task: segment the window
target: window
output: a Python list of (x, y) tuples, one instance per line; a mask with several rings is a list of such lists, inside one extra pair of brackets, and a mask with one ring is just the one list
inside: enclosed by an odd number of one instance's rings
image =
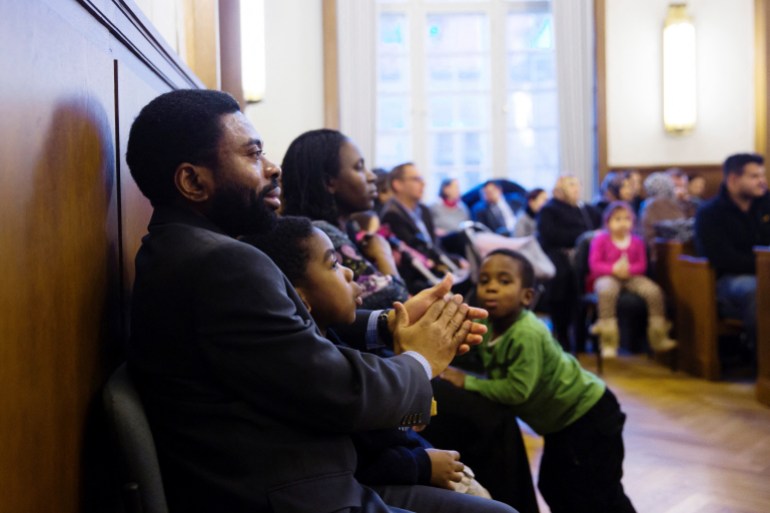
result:
[(559, 169), (557, 87), (550, 0), (530, 1), (496, 0), (408, 0), (399, 2), (378, 0), (377, 9), (376, 109), (375, 164), (387, 168), (406, 161), (416, 161), (427, 179), (426, 202), (432, 201), (442, 178), (457, 177), (464, 191), (489, 178), (507, 177), (526, 187), (549, 186), (554, 183)]

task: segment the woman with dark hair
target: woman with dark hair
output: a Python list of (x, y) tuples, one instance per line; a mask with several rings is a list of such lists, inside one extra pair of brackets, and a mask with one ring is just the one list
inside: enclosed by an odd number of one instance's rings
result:
[(611, 203), (617, 201), (624, 201), (628, 203), (633, 202), (634, 194), (633, 186), (630, 175), (627, 171), (610, 171), (603, 179), (600, 186), (600, 191), (601, 197), (593, 204), (599, 213), (603, 213), (604, 209)]
[(536, 188), (529, 191), (526, 196), (526, 206), (523, 214), (518, 217), (515, 223), (513, 237), (524, 237), (536, 234), (537, 215), (548, 199), (548, 194), (543, 188)]
[(439, 189), (439, 201), (430, 206), (430, 210), (433, 216), (435, 230), (438, 237), (443, 237), (453, 232), (458, 231), (461, 223), (470, 220), (470, 213), (466, 205), (461, 199), (459, 184), (458, 180), (454, 178), (447, 178), (441, 181)]
[(282, 163), (283, 173), (282, 177), (284, 214), (310, 217), (316, 226), (327, 234), (332, 241), (341, 263), (353, 270), (355, 279), (363, 289), (363, 307), (373, 309), (391, 307), (394, 301), (404, 301), (408, 296), (407, 289), (397, 270), (390, 245), (383, 237), (375, 233), (366, 232), (351, 219), (354, 214), (371, 210), (377, 193), (375, 182), (377, 176), (368, 169), (356, 145), (343, 134), (335, 130), (321, 129), (307, 132), (296, 138), (289, 147)]

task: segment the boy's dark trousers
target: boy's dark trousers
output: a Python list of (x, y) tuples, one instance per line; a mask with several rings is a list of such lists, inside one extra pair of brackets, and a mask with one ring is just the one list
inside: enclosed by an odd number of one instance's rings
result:
[(563, 430), (545, 436), (544, 452), (541, 460), (538, 487), (553, 513), (634, 513), (635, 509), (625, 494), (621, 483), (624, 452), (622, 432), (626, 417), (612, 392), (607, 388), (602, 397), (585, 415)]

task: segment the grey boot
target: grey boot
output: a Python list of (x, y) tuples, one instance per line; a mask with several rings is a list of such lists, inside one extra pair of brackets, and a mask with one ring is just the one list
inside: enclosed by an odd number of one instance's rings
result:
[(599, 319), (590, 329), (591, 333), (599, 336), (602, 356), (608, 358), (613, 358), (617, 356), (619, 344), (619, 330), (616, 317), (615, 318)]
[(667, 352), (677, 347), (677, 342), (668, 337), (668, 333), (670, 329), (670, 322), (661, 316), (649, 317), (647, 333), (648, 342), (653, 352)]

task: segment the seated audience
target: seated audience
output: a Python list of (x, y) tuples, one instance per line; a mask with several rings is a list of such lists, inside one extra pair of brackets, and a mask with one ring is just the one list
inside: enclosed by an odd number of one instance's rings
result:
[(705, 177), (699, 174), (694, 174), (689, 178), (688, 185), (688, 196), (689, 200), (697, 210), (704, 201), (704, 197), (703, 196), (705, 191), (706, 183)]
[(641, 204), (643, 200), (642, 194), (643, 188), (643, 182), (641, 173), (635, 169), (630, 169), (627, 171), (631, 188), (631, 192), (632, 198), (630, 203), (638, 219), (641, 209)]
[(675, 197), (684, 212), (686, 217), (692, 217), (696, 214), (697, 206), (690, 200), (688, 191), (689, 183), (689, 177), (685, 171), (680, 168), (674, 167), (666, 170), (665, 173), (671, 177), (674, 183)]
[(543, 188), (536, 188), (529, 191), (526, 196), (526, 206), (523, 212), (518, 216), (514, 227), (513, 237), (524, 237), (536, 234), (536, 218), (539, 212), (548, 199), (548, 194)]
[[(380, 214), (382, 225), (400, 240), (429, 258), (436, 264), (434, 269), (438, 272), (457, 272), (468, 267), (467, 261), (459, 257), (451, 257), (443, 250), (435, 234), (434, 222), (429, 209), (421, 203), (425, 182), (418, 168), (412, 163), (403, 163), (390, 171), (390, 181), (394, 196), (384, 206)], [(402, 268), (410, 292), (418, 291), (426, 286), (425, 277)]]
[(507, 236), (512, 235), (516, 220), (516, 216), (513, 209), (506, 199), (501, 188), (496, 182), (489, 180), (483, 186), (481, 191), (482, 199), (473, 205), (472, 216), (474, 220), (483, 224), (496, 233)]
[(395, 509), (354, 478), (356, 456), (350, 434), (423, 423), (430, 418), (432, 390), (430, 380), (444, 370), (455, 355), (477, 342), (482, 331), (469, 321), (486, 313), (463, 305), (460, 297), (445, 298), (452, 283), (449, 279), (407, 301), (397, 312), (358, 312), (355, 324), (338, 333), (345, 342), (359, 349), (375, 345), (385, 336), (400, 354), (387, 359), (334, 345), (322, 337), (301, 299), (279, 268), (262, 252), (234, 237), (269, 230), (280, 205), (280, 168), (265, 159), (262, 139), (230, 95), (213, 90), (176, 90), (157, 97), (142, 109), (130, 129), (126, 157), (132, 176), (155, 210), (137, 255), (128, 346), (128, 370), (139, 391), (154, 438), (170, 511), (290, 511), (298, 513), (389, 512)]
[(551, 315), (556, 337), (568, 352), (572, 344), (570, 333), (576, 312), (579, 295), (576, 285), (576, 278), (573, 261), (577, 239), (585, 232), (597, 229), (601, 225), (600, 216), (593, 207), (584, 204), (580, 201), (581, 189), (579, 180), (574, 175), (566, 175), (559, 178), (553, 191), (553, 197), (543, 207), (538, 215), (537, 226), (538, 239), (542, 248), (556, 267), (556, 275), (547, 285), (545, 294), (541, 302)]
[(604, 209), (611, 203), (615, 201), (620, 201), (631, 202), (634, 197), (633, 188), (629, 174), (624, 171), (613, 171), (607, 173), (600, 186), (600, 190), (601, 198), (594, 203), (594, 206), (599, 213), (603, 213)]
[(647, 197), (641, 206), (640, 233), (647, 244), (651, 260), (656, 261), (654, 242), (656, 236), (655, 225), (663, 221), (686, 219), (686, 213), (676, 198), (676, 191), (674, 182), (670, 175), (662, 172), (656, 172), (649, 175), (644, 182)]
[(379, 214), (384, 204), (393, 197), (393, 193), (390, 184), (390, 176), (387, 170), (380, 168), (376, 168), (372, 170), (376, 177), (376, 181), (375, 182), (377, 190), (377, 195), (374, 201), (374, 211)]
[(500, 250), (490, 254), (482, 264), (477, 287), (478, 302), (489, 310), (488, 331), (484, 341), (477, 348), (486, 371), (486, 377), (475, 377), (451, 366), (439, 376), (459, 387), (508, 406), (536, 432), (545, 438), (538, 486), (552, 513), (589, 513), (630, 513), (635, 511), (621, 484), (624, 453), (622, 432), (626, 417), (613, 394), (601, 379), (584, 369), (574, 357), (564, 352), (544, 324), (528, 308), (534, 296), (535, 280), (532, 267), (523, 255), (507, 250)]
[(353, 226), (358, 228), (359, 232), (355, 234), (357, 240), (368, 234), (378, 234), (381, 230), (381, 223), (378, 214), (373, 210), (367, 210), (351, 214), (350, 219), (354, 224)]
[(404, 163), (390, 170), (390, 180), (393, 197), (384, 205), (380, 215), (382, 223), (388, 225), (392, 231), (398, 238), (411, 245), (433, 246), (436, 242), (434, 222), (429, 209), (421, 203), (423, 197), (425, 181), (417, 167), (412, 163)]
[(647, 304), (648, 318), (648, 342), (653, 351), (667, 351), (676, 347), (676, 342), (668, 338), (670, 324), (665, 318), (665, 307), (662, 291), (658, 285), (645, 276), (647, 265), (646, 247), (642, 239), (632, 233), (634, 222), (634, 215), (631, 206), (624, 202), (618, 201), (610, 204), (604, 211), (604, 230), (592, 238), (589, 251), (589, 275), (587, 279), (587, 289), (595, 291), (598, 297), (598, 320), (591, 328), (591, 332), (599, 336), (603, 357), (616, 357), (619, 344), (619, 330), (616, 312), (617, 302), (622, 288), (641, 296)]
[[(388, 503), (420, 511), (438, 502), (446, 503), (442, 511), (451, 511), (454, 504), (469, 511), (505, 512), (512, 509), (490, 500), (489, 494), (472, 476), (472, 472), (461, 463), (457, 452), (433, 448), (413, 430), (392, 429), (352, 434), (357, 454), (357, 465), (355, 475), (358, 481), (372, 488)], [(279, 219), (273, 231), (242, 239), (263, 251), (275, 262), (291, 282), (324, 337), (338, 345), (344, 345), (333, 330), (332, 326), (348, 324), (354, 321), (363, 290), (353, 279), (353, 271), (341, 265), (337, 259), (335, 247), (325, 233), (314, 226), (308, 218), (288, 216)], [(463, 493), (484, 497), (486, 499), (452, 496), (460, 486)]]
[(697, 215), (695, 225), (695, 240), (698, 253), (707, 258), (715, 270), (717, 278), (717, 293), (721, 314), (730, 317), (743, 318), (748, 338), (749, 349), (753, 349), (756, 337), (756, 268), (753, 246), (770, 244), (770, 196), (768, 189), (763, 156), (756, 154), (735, 154), (728, 157), (723, 164), (723, 181), (717, 195), (702, 206)]
[(442, 181), (440, 186), (439, 195), (440, 200), (430, 206), (430, 211), (432, 215), (435, 227), (435, 234), (439, 237), (443, 237), (453, 232), (458, 231), (460, 224), (471, 219), (470, 213), (466, 205), (461, 199), (459, 184), (458, 179), (450, 178)]
[(306, 132), (295, 139), (286, 151), (282, 165), (282, 177), (284, 208), (284, 214), (309, 217), (332, 241), (340, 261), (344, 266), (352, 269), (356, 280), (363, 290), (363, 307), (368, 308), (389, 308), (394, 301), (404, 301), (408, 296), (406, 285), (400, 274), (388, 241), (374, 231), (357, 240), (355, 236), (364, 229), (350, 220), (352, 215), (372, 209), (376, 191), (375, 185), (376, 177), (367, 167), (358, 147), (348, 138), (336, 130), (319, 129)]

